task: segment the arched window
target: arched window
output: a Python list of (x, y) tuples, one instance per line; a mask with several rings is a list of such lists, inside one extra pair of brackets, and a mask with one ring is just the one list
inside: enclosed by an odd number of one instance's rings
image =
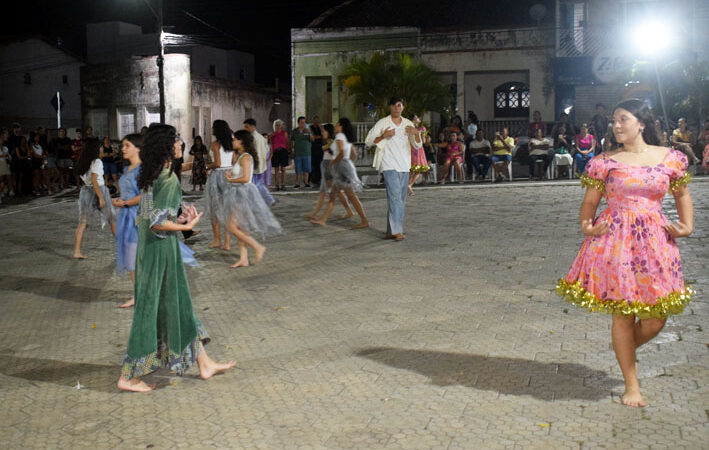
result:
[(508, 82), (496, 87), (494, 91), (495, 111), (495, 117), (529, 117), (529, 102), (530, 98), (528, 85), (520, 82)]

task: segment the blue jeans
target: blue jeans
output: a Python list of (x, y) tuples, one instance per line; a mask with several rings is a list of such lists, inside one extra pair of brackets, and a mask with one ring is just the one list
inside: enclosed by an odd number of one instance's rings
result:
[(472, 157), (472, 164), (475, 169), (480, 176), (486, 177), (491, 164), (491, 159), (486, 155), (476, 155)]
[(306, 156), (297, 156), (294, 158), (295, 166), (295, 170), (297, 174), (306, 173), (311, 173), (311, 154)]
[(265, 183), (265, 178), (266, 174), (265, 172), (260, 174), (253, 174), (252, 179), (253, 177), (253, 182), (256, 186), (265, 202), (268, 206), (272, 206), (275, 202), (274, 198), (270, 193)]
[(382, 172), (385, 181), (388, 206), (387, 225), (387, 233), (393, 235), (403, 233), (403, 226), (409, 174), (408, 172), (398, 172), (394, 170), (386, 170)]
[(576, 169), (578, 173), (583, 174), (585, 170), (585, 167), (587, 163), (590, 159), (594, 157), (594, 153), (592, 152), (585, 156), (579, 152), (577, 152), (574, 156), (576, 163)]

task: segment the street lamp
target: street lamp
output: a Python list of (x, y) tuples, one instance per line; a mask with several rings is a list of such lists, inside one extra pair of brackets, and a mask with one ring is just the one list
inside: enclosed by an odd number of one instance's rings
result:
[(658, 54), (672, 45), (672, 35), (666, 25), (658, 21), (650, 21), (637, 26), (633, 35), (633, 40), (636, 48), (639, 52), (647, 54), (652, 58), (661, 105), (666, 127), (670, 126), (667, 113), (662, 85), (658, 67), (657, 58)]
[(149, 0), (143, 0), (158, 21), (158, 35), (159, 53), (157, 58), (158, 74), (159, 78), (158, 82), (159, 96), (159, 106), (160, 122), (164, 124), (165, 122), (165, 98), (164, 75), (164, 52), (163, 29), (163, 15), (162, 0), (157, 0), (157, 12)]

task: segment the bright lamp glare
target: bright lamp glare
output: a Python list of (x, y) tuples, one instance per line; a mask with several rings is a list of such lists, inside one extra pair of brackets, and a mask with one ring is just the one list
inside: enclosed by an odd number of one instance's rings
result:
[(646, 22), (636, 27), (633, 37), (635, 46), (638, 50), (647, 53), (653, 53), (665, 49), (670, 45), (672, 37), (669, 30), (665, 24), (658, 22)]

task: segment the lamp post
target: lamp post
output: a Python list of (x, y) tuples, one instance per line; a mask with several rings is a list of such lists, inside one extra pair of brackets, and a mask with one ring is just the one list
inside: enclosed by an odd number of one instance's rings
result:
[(165, 124), (165, 95), (164, 72), (164, 54), (163, 31), (163, 13), (162, 0), (157, 0), (157, 11), (151, 4), (149, 0), (143, 0), (158, 21), (158, 37), (159, 51), (157, 59), (158, 73), (159, 105), (160, 122)]

